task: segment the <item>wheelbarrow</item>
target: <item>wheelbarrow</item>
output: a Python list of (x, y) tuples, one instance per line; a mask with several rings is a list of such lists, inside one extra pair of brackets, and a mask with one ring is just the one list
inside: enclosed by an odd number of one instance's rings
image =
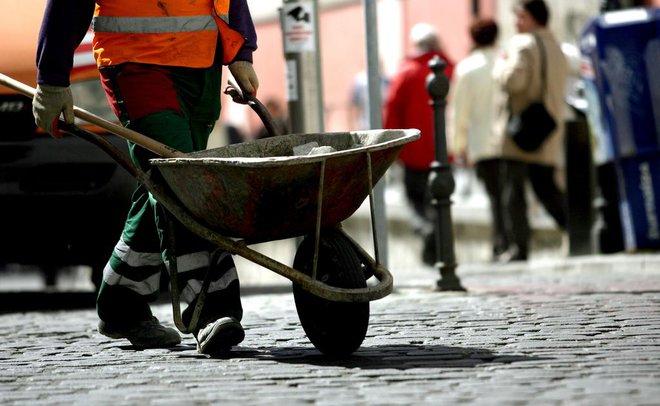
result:
[[(105, 129), (156, 153), (163, 158), (151, 159), (152, 168), (146, 173), (136, 167), (125, 154), (98, 135), (74, 125), (60, 124), (62, 130), (85, 139), (100, 147), (140, 182), (170, 214), (192, 232), (234, 255), (238, 255), (292, 281), (295, 304), (302, 327), (312, 344), (325, 355), (347, 355), (357, 350), (365, 338), (369, 321), (369, 302), (385, 297), (392, 291), (393, 277), (380, 261), (374, 219), (373, 186), (385, 173), (405, 144), (420, 138), (418, 130), (377, 130), (283, 135), (186, 154), (182, 153), (143, 135), (105, 120), (75, 106), (73, 114), (84, 120)], [(370, 202), (375, 259), (346, 234), (340, 225), (359, 208), (368, 196)], [(255, 250), (249, 245), (293, 237), (302, 238), (290, 267)], [(210, 280), (205, 280), (190, 325), (182, 323), (175, 261), (170, 260), (170, 275), (174, 321), (180, 332), (189, 333), (195, 329)], [(0, 83), (29, 96), (34, 96), (33, 88), (0, 74)], [(273, 127), (268, 112), (256, 98), (247, 97), (248, 102), (269, 129)], [(366, 283), (373, 277), (374, 283)]]

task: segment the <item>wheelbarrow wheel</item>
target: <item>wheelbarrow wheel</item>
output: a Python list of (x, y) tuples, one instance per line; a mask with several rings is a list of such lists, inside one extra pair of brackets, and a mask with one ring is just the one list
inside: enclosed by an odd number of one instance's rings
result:
[[(349, 355), (358, 349), (366, 336), (369, 319), (369, 302), (341, 302), (324, 299), (305, 291), (300, 285), (294, 284), (293, 291), (297, 312), (304, 331), (314, 346), (325, 355), (334, 356), (344, 356)], [(317, 279), (333, 287), (348, 288), (363, 288), (367, 286), (361, 263), (351, 243), (337, 230), (330, 229), (322, 232), (320, 239), (317, 272)], [(314, 247), (314, 236), (307, 236), (298, 248), (294, 261), (294, 268), (311, 276), (313, 267)]]

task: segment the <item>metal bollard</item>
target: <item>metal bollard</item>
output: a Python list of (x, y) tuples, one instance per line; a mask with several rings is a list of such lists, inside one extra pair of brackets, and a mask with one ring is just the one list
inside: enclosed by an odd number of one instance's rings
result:
[(426, 89), (430, 96), (434, 114), (435, 159), (430, 168), (428, 183), (431, 199), (431, 205), (436, 211), (436, 215), (434, 227), (436, 260), (434, 265), (440, 273), (440, 278), (437, 282), (436, 291), (466, 291), (455, 272), (456, 265), (454, 246), (453, 225), (451, 215), (451, 202), (450, 198), (455, 189), (455, 184), (448, 158), (445, 128), (445, 119), (446, 97), (449, 91), (449, 80), (443, 71), (447, 65), (439, 56), (435, 56), (429, 63), (432, 72), (426, 79)]

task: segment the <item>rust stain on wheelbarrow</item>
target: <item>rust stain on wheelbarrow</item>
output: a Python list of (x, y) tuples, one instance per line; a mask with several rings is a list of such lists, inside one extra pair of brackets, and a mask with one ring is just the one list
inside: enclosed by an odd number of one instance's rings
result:
[[(369, 165), (373, 185), (383, 176), (405, 144), (419, 138), (419, 130), (370, 130), (353, 132), (306, 134), (296, 134), (270, 138), (193, 153), (185, 158), (160, 158), (151, 161), (175, 195), (194, 216), (212, 229), (228, 237), (241, 238), (253, 242), (283, 239), (310, 233), (316, 228), (319, 188), (323, 187), (321, 226), (330, 226), (341, 222), (353, 214), (369, 194)], [(294, 148), (310, 144), (332, 148), (331, 152), (312, 155), (294, 155)]]

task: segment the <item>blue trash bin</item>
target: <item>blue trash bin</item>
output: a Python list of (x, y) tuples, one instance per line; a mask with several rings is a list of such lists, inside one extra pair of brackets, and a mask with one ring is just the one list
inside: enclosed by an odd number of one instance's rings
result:
[(581, 69), (585, 90), (585, 96), (589, 104), (588, 119), (592, 133), (594, 165), (599, 166), (612, 166), (615, 179), (598, 179), (602, 189), (611, 188), (616, 190), (618, 213), (625, 250), (660, 249), (660, 232), (658, 220), (660, 216), (660, 74), (660, 8), (635, 8), (605, 13), (591, 20), (583, 30), (580, 41), (580, 48), (583, 59)]

